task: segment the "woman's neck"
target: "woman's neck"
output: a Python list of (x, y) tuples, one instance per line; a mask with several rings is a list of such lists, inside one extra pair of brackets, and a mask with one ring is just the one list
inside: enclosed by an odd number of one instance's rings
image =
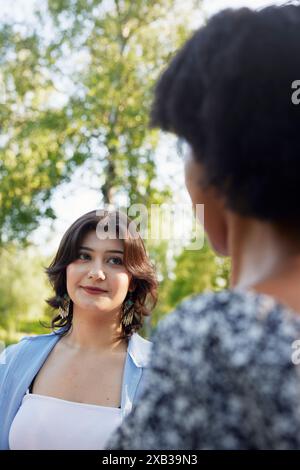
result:
[(73, 315), (72, 326), (70, 330), (66, 335), (63, 342), (65, 345), (82, 351), (100, 353), (114, 353), (125, 352), (127, 349), (127, 343), (126, 339), (119, 338), (122, 334), (122, 329), (120, 324), (116, 319), (113, 323), (110, 317), (106, 322), (103, 318), (96, 320), (87, 312), (84, 313), (74, 310)]
[(281, 234), (270, 224), (259, 222), (254, 219), (233, 216), (229, 225), (229, 250), (232, 260), (232, 267), (231, 286), (243, 289), (250, 289), (262, 293), (270, 295), (279, 301), (300, 313), (300, 246)]

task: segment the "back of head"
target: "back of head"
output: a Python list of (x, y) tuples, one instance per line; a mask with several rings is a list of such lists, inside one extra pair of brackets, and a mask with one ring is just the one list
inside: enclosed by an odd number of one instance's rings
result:
[(300, 77), (300, 6), (287, 5), (282, 7), (272, 6), (255, 12), (247, 8), (236, 10), (224, 10), (210, 19), (207, 25), (198, 30), (177, 54), (158, 82), (152, 113), (152, 125), (175, 133), (190, 142), (196, 159), (204, 165), (207, 184), (216, 187), (225, 198), (228, 207), (240, 214), (271, 222), (291, 224), (300, 228), (300, 206), (298, 202), (300, 182), (300, 107), (292, 102), (292, 83)]

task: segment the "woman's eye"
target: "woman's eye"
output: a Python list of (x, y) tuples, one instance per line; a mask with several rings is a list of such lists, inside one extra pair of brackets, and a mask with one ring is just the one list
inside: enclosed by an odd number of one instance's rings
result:
[(78, 257), (78, 259), (84, 260), (89, 259), (90, 259), (90, 255), (86, 253), (80, 253)]
[(108, 259), (108, 261), (111, 265), (112, 264), (122, 265), (123, 263), (122, 259), (117, 257), (112, 257)]

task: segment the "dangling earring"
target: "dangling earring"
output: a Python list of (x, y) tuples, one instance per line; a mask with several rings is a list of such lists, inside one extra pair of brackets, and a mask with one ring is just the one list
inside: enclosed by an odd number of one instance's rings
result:
[(132, 323), (134, 314), (134, 310), (132, 307), (134, 303), (131, 298), (130, 296), (125, 302), (124, 307), (122, 320), (121, 321), (124, 327), (126, 327)]
[(62, 319), (64, 319), (68, 317), (70, 308), (70, 299), (68, 295), (66, 294), (65, 294), (62, 300), (62, 306), (59, 307), (59, 314)]

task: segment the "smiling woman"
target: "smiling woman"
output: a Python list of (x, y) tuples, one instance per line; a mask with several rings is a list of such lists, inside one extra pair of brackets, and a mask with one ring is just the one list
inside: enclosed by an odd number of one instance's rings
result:
[[(144, 316), (149, 315), (156, 301), (157, 282), (154, 269), (148, 257), (142, 240), (136, 231), (132, 229), (132, 221), (122, 214), (115, 212), (102, 212), (100, 217), (95, 210), (84, 215), (74, 222), (63, 237), (56, 255), (46, 271), (54, 290), (54, 296), (46, 301), (59, 312), (52, 320), (53, 333), (25, 338), (5, 351), (6, 363), (0, 372), (0, 388), (5, 387), (7, 392), (0, 397), (0, 449), (103, 449), (111, 434), (131, 410), (133, 402), (140, 393), (152, 344), (136, 333), (142, 325)], [(116, 230), (114, 238), (111, 231), (112, 225)]]
[[(101, 211), (101, 216), (97, 215), (95, 210), (84, 215), (74, 222), (64, 235), (56, 255), (46, 272), (56, 294), (46, 302), (55, 309), (60, 309), (60, 313), (52, 320), (52, 327), (66, 327), (58, 333), (65, 336), (72, 325), (74, 308), (81, 312), (84, 303), (88, 302), (90, 315), (96, 311), (96, 319), (105, 318), (100, 316), (101, 309), (91, 307), (91, 301), (95, 307), (99, 300), (86, 295), (83, 286), (96, 287), (108, 291), (104, 301), (102, 295), (100, 300), (104, 310), (109, 313), (110, 320), (114, 312), (121, 317), (119, 326), (121, 335), (128, 338), (142, 327), (144, 317), (148, 316), (156, 301), (156, 290), (157, 286), (156, 275), (147, 255), (142, 239), (137, 233), (131, 220), (121, 213)], [(66, 302), (68, 306), (68, 316), (64, 315), (62, 311)], [(78, 303), (75, 301), (78, 295)]]

